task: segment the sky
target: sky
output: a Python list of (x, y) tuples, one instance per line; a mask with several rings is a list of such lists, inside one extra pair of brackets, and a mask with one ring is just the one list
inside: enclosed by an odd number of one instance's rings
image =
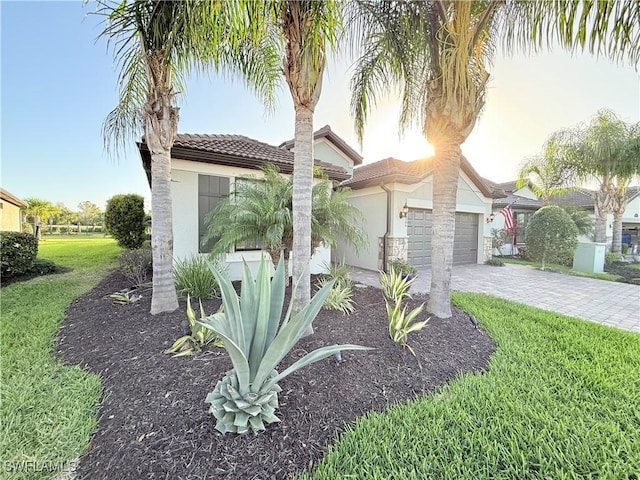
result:
[[(92, 6), (79, 1), (56, 2), (1, 1), (0, 5), (1, 29), (1, 110), (0, 121), (1, 141), (0, 186), (21, 198), (36, 197), (55, 203), (61, 202), (74, 211), (80, 202), (90, 201), (104, 209), (107, 200), (115, 194), (136, 193), (145, 197), (149, 207), (150, 191), (135, 145), (113, 159), (105, 153), (101, 130), (103, 120), (118, 102), (117, 70), (104, 38), (97, 41), (101, 18), (91, 15)], [(514, 179), (521, 163), (528, 157), (539, 153), (546, 138), (556, 130), (587, 122), (601, 108), (611, 109), (628, 122), (640, 122), (640, 77), (632, 66), (616, 64), (584, 54), (575, 55), (558, 49), (540, 54), (506, 56), (498, 53), (491, 68), (486, 105), (474, 130), (461, 148), (481, 176), (498, 182)], [(285, 83), (280, 87), (276, 109), (269, 114), (239, 79), (213, 77), (190, 79), (181, 102), (179, 133), (240, 134), (275, 145), (293, 137), (294, 125), (293, 105)], [(398, 102), (391, 96), (382, 101), (368, 122), (362, 146), (357, 141), (349, 108), (349, 65), (341, 59), (329, 65), (314, 120), (315, 130), (329, 123), (334, 131), (364, 156), (365, 164), (391, 156), (408, 161), (427, 156), (430, 149), (417, 127), (400, 137), (398, 131)]]

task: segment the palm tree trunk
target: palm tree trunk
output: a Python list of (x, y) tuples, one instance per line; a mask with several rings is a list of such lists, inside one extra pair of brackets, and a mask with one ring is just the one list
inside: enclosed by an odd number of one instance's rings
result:
[(152, 233), (151, 239), (153, 264), (153, 282), (152, 297), (150, 313), (154, 315), (163, 312), (173, 311), (179, 308), (173, 275), (173, 245), (172, 222), (171, 183), (171, 157), (170, 153), (177, 131), (178, 109), (171, 106), (171, 98), (169, 94), (160, 95), (148, 102), (145, 126), (145, 138), (151, 154), (151, 168)]
[(434, 162), (433, 186), (432, 235), (432, 279), (427, 311), (434, 314), (440, 318), (451, 318), (450, 287), (452, 270), (455, 224), (456, 201), (461, 151), (459, 145), (449, 144), (438, 150)]
[[(311, 220), (312, 174), (314, 157), (313, 140), (313, 109), (305, 105), (297, 104), (295, 111), (295, 140), (293, 182), (293, 223), (294, 227), (293, 244), (293, 278), (299, 282), (296, 288), (293, 307), (293, 312), (298, 313), (310, 300), (310, 280), (309, 265), (311, 257)], [(310, 326), (305, 335), (312, 334), (314, 330)]]
[(612, 248), (612, 252), (618, 254), (618, 258), (621, 258), (622, 252), (622, 220), (623, 210), (621, 211), (616, 209), (613, 213), (613, 229)]

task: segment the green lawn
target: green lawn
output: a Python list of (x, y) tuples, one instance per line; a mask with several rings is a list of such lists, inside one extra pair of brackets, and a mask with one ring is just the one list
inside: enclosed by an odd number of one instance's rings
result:
[[(78, 367), (68, 367), (53, 359), (51, 353), (52, 341), (64, 316), (65, 309), (76, 298), (94, 287), (110, 268), (115, 266), (115, 257), (121, 250), (112, 239), (79, 237), (59, 239), (50, 237), (40, 243), (38, 257), (53, 260), (57, 265), (73, 268), (72, 272), (45, 276), (9, 285), (1, 290), (2, 320), (0, 327), (0, 349), (2, 353), (2, 364), (0, 390), (2, 401), (0, 413), (2, 432), (0, 443), (3, 464), (0, 472), (10, 476), (0, 478), (33, 479), (50, 477), (53, 472), (33, 472), (69, 462), (84, 451), (97, 424), (97, 408), (101, 392), (99, 377), (87, 373)], [(19, 468), (20, 462), (32, 471), (8, 472), (13, 468)]]
[[(571, 275), (610, 281), (618, 281), (621, 277), (617, 275), (604, 272), (600, 273), (593, 273), (577, 271), (569, 267), (563, 265), (551, 264), (547, 268), (551, 270), (563, 272)], [(537, 268), (541, 268), (541, 263), (529, 261), (507, 258), (501, 258), (506, 263), (525, 265), (533, 266)]]
[(374, 413), (362, 418), (340, 438), (314, 472), (312, 478), (321, 479), (634, 479), (640, 478), (640, 335), (610, 328), (480, 294), (454, 293), (454, 302), (465, 310), (473, 313), (499, 345), (486, 373), (462, 376), (433, 395), (393, 408), (386, 414)]

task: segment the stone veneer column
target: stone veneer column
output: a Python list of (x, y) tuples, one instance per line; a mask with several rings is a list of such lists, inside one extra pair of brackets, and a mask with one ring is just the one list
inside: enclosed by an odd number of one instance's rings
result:
[[(388, 237), (388, 243), (387, 262), (391, 260), (400, 259), (407, 260), (408, 248), (408, 237)], [(384, 237), (378, 237), (378, 269), (383, 270), (384, 246)]]
[(492, 250), (493, 252), (492, 243), (492, 237), (482, 237), (484, 238), (483, 247), (483, 262), (485, 262), (490, 259), (492, 258)]

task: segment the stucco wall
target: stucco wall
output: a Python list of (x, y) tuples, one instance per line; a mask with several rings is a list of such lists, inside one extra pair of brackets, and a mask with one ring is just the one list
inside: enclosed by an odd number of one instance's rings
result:
[(0, 200), (2, 207), (0, 210), (0, 230), (5, 231), (10, 231), (21, 232), (21, 216), (19, 207), (11, 203), (4, 200)]
[(341, 167), (347, 170), (350, 176), (353, 170), (353, 162), (345, 156), (342, 152), (325, 139), (317, 139), (314, 144), (314, 156), (318, 159)]
[(628, 204), (623, 214), (623, 220), (622, 218), (623, 223), (629, 223), (640, 224), (640, 195), (628, 203)]
[(378, 267), (378, 238), (383, 236), (386, 231), (386, 193), (379, 187), (370, 187), (370, 188), (354, 191), (348, 201), (363, 213), (365, 218), (364, 227), (368, 240), (367, 245), (357, 253), (352, 247), (343, 241), (339, 241), (336, 249), (334, 249), (333, 256), (334, 261), (341, 261), (344, 257), (346, 264), (375, 271)]
[[(174, 249), (174, 259), (184, 259), (198, 254), (198, 174), (221, 176), (230, 178), (231, 188), (236, 177), (261, 177), (260, 172), (255, 170), (224, 166), (173, 159), (172, 164), (172, 194)], [(226, 254), (224, 258), (231, 280), (241, 280), (243, 259), (247, 262), (252, 271), (256, 272), (262, 255), (262, 251), (244, 251)], [(312, 274), (322, 273), (326, 271), (325, 265), (329, 263), (331, 256), (331, 250), (326, 247), (320, 247), (312, 258), (310, 268)]]

